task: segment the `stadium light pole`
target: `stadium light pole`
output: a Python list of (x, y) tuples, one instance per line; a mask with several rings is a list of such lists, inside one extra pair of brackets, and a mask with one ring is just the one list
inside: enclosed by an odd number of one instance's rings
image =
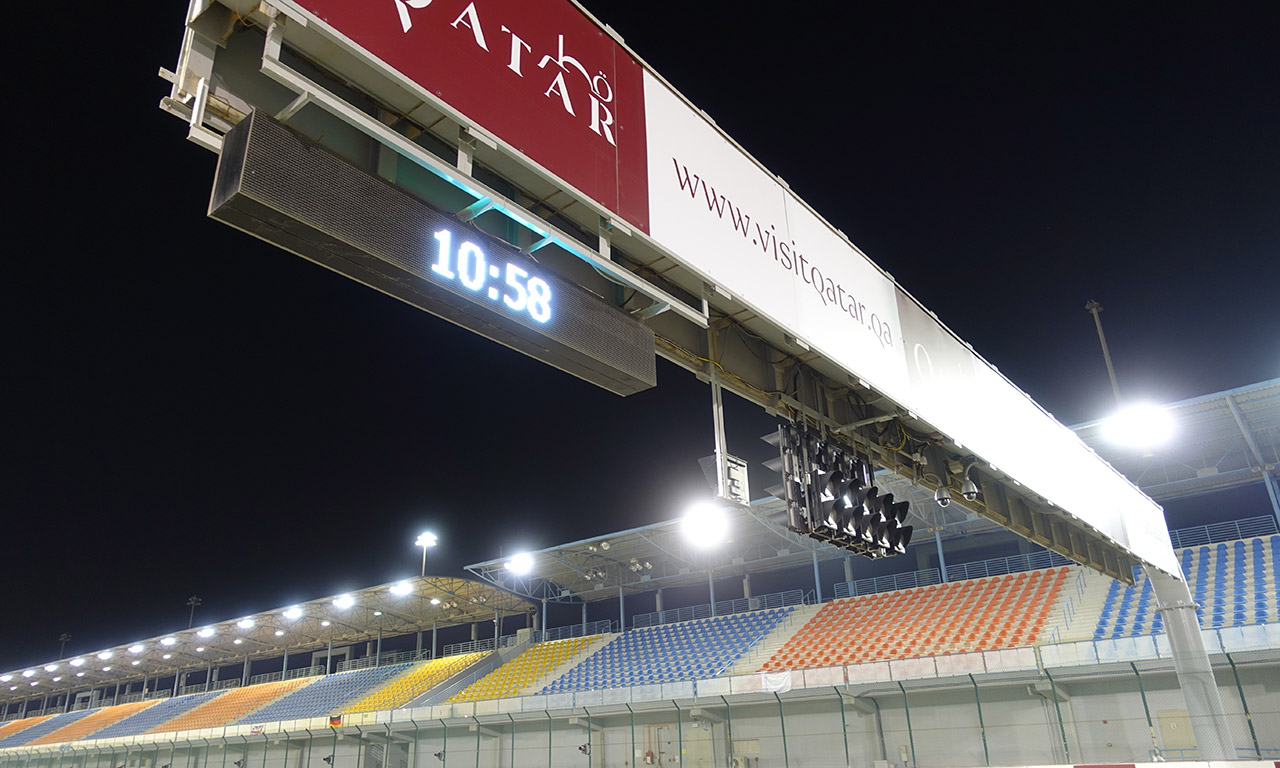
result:
[(438, 540), (435, 534), (428, 531), (423, 531), (417, 538), (415, 542), (415, 546), (419, 546), (423, 549), (421, 576), (425, 579), (425, 573), (428, 548), (435, 546)]
[(190, 606), (189, 621), (189, 629), (193, 626), (194, 616), (194, 611), (196, 607), (202, 604), (202, 600), (196, 595), (192, 595), (185, 603)]

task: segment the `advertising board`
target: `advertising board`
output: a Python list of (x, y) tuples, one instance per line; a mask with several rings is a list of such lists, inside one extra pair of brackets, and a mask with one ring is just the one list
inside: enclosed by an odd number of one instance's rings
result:
[(422, 97), (495, 137), (560, 181), (616, 214), (682, 265), (972, 451), (978, 457), (1147, 562), (1173, 575), (1181, 574), (1167, 536), (1162, 510), (941, 324), (858, 249), (660, 79), (575, 4), (558, 0), (536, 3), (507, 0), (389, 0), (364, 4), (341, 0), (285, 0), (303, 9), (337, 41), (395, 70), (415, 86)]

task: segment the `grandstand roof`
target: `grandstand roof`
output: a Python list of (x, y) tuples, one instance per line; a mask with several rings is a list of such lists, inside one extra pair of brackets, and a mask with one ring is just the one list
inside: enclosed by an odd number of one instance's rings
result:
[(1154, 499), (1185, 497), (1263, 481), (1262, 469), (1280, 467), (1280, 378), (1180, 401), (1166, 406), (1176, 425), (1177, 434), (1168, 445), (1153, 449), (1125, 447), (1109, 442), (1102, 435), (1101, 420), (1072, 427), (1088, 445)]
[(466, 570), (501, 588), (529, 598), (553, 601), (592, 601), (618, 598), (618, 589), (631, 593), (706, 583), (709, 569), (720, 575), (767, 572), (806, 566), (816, 554), (819, 561), (841, 559), (851, 554), (845, 550), (790, 532), (776, 521), (783, 509), (781, 500), (771, 499), (753, 503), (750, 507), (732, 506), (727, 511), (729, 531), (724, 544), (703, 550), (691, 545), (682, 532), (680, 518), (529, 552), (534, 564), (529, 576), (518, 576), (506, 567), (510, 556), (466, 566)]
[[(506, 615), (528, 611), (531, 605), (519, 596), (475, 580), (429, 576), (361, 589), (207, 624), (3, 673), (12, 678), (0, 687), (0, 703), (105, 685), (173, 675), (175, 671), (241, 662), (246, 658), (263, 658), (324, 649), (331, 641), (336, 644), (377, 637), (380, 631), (389, 637), (431, 628), (433, 623), (443, 627), (493, 620), (496, 610)], [(343, 609), (335, 605), (335, 599), (349, 595), (351, 604)], [(292, 608), (300, 609), (296, 619), (285, 615)], [(408, 588), (402, 595), (390, 590), (401, 585)]]

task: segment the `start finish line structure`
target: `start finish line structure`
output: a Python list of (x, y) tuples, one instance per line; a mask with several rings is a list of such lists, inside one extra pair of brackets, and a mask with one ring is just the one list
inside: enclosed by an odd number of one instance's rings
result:
[(954, 502), (1058, 554), (1132, 584), (1135, 565), (1146, 569), (1158, 597), (1203, 756), (1227, 758), (1224, 720), (1188, 591), (1173, 553), (1161, 508), (982, 358), (850, 241), (626, 46), (619, 35), (572, 0), (273, 0), (191, 0), (176, 68), (160, 72), (173, 86), (160, 108), (185, 120), (190, 140), (220, 155), (209, 216), (622, 396), (656, 385), (655, 353), (687, 369), (711, 384), (719, 495), (729, 499), (729, 472), (721, 403), (726, 390), (817, 433), (918, 488), (958, 490), (971, 480), (979, 490)]

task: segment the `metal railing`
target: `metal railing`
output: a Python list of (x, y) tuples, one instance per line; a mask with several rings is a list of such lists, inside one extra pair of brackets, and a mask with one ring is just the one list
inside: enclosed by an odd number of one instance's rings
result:
[(180, 687), (179, 691), (181, 696), (195, 693), (202, 693), (209, 690), (207, 683), (197, 683)]
[(940, 583), (941, 579), (938, 569), (927, 569), (921, 571), (862, 579), (849, 582), (840, 582), (835, 585), (835, 595), (837, 599), (866, 594), (900, 590)]
[(641, 628), (719, 616), (804, 604), (806, 595), (801, 589), (782, 592), (725, 601), (716, 601), (713, 613), (711, 604), (705, 604), (634, 615), (631, 620), (631, 629)]
[(445, 645), (443, 651), (442, 656), (449, 656), (467, 653), (471, 653), (496, 650), (498, 646), (498, 641), (493, 638), (485, 638), (481, 639)]
[(541, 631), (532, 632), (532, 642), (537, 643), (608, 633), (613, 630), (613, 622), (609, 620), (601, 620), (594, 622), (590, 622), (584, 625), (580, 623)]
[(370, 656), (358, 659), (339, 662), (337, 666), (337, 672), (344, 672), (353, 670), (407, 663), (430, 658), (430, 649), (421, 651), (408, 651), (390, 652), (375, 656)]
[(241, 680), (237, 678), (233, 678), (225, 680), (215, 681), (211, 683), (209, 690), (221, 690), (238, 687), (241, 685)]
[(271, 673), (265, 673), (254, 675), (249, 678), (249, 685), (255, 685), (279, 681), (283, 679), (283, 672), (273, 672)]
[(326, 674), (326, 667), (323, 665), (314, 665), (309, 667), (305, 667), (287, 671), (284, 676), (285, 680), (289, 680), (313, 676), (320, 676)]
[(1182, 548), (1263, 536), (1278, 534), (1276, 518), (1269, 516), (1261, 516), (1235, 521), (1228, 521), (1199, 526), (1194, 526), (1170, 531), (1170, 541), (1175, 548)]

